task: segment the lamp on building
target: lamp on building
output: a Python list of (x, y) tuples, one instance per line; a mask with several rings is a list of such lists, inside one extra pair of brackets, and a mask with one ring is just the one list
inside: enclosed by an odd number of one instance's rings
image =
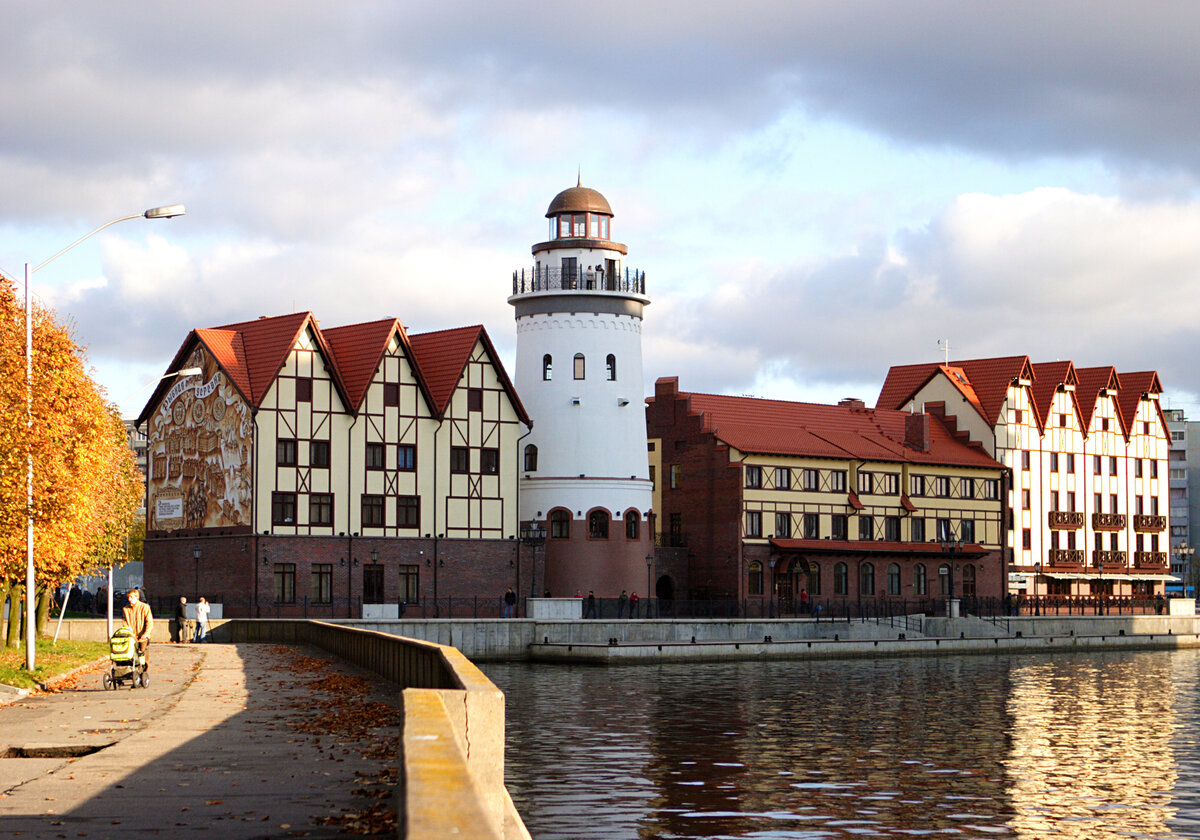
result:
[(199, 562), (203, 552), (199, 546), (193, 548), (193, 555), (195, 567), (195, 582), (194, 599), (197, 603), (199, 599), (198, 573)]
[(373, 548), (370, 553), (371, 559), (372, 564), (377, 564), (378, 558), (378, 551)]
[[(31, 283), (32, 275), (60, 256), (101, 231), (117, 223), (137, 218), (158, 219), (185, 215), (184, 205), (170, 205), (148, 209), (142, 213), (119, 217), (103, 224), (73, 242), (36, 266), (25, 263), (25, 285), (26, 369), (25, 373), (26, 399), (26, 423), (30, 437), (27, 441), (26, 502), (26, 584), (25, 588), (26, 648), (26, 669), (31, 672), (36, 668), (36, 616), (34, 606), (35, 588), (34, 542), (34, 507), (33, 503), (34, 467), (32, 443), (33, 415), (33, 341)], [(111, 598), (111, 581), (108, 589)], [(111, 602), (109, 612), (111, 624)]]

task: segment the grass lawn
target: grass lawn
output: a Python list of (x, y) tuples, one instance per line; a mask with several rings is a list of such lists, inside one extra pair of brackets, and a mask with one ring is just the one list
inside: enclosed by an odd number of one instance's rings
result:
[(61, 640), (53, 647), (51, 638), (38, 638), (35, 657), (36, 667), (32, 673), (25, 670), (25, 651), (24, 642), (17, 648), (0, 647), (0, 683), (23, 688), (30, 688), (108, 654), (108, 642), (76, 641)]

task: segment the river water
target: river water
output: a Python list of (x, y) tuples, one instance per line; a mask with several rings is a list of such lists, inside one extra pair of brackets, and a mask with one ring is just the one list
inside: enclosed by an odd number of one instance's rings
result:
[(949, 838), (1200, 838), (1200, 651), (1155, 652), (594, 667), (503, 663), (483, 667), (507, 697), (506, 777), (509, 790), (534, 840), (565, 838), (806, 838), (920, 837)]

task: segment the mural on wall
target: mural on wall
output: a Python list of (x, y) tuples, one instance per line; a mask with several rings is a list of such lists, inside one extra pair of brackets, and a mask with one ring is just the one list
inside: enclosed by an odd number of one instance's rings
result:
[(148, 423), (149, 488), (148, 529), (158, 531), (251, 525), (251, 449), (253, 420), (247, 405), (203, 347), (197, 347), (179, 367), (199, 367), (203, 373), (175, 382)]

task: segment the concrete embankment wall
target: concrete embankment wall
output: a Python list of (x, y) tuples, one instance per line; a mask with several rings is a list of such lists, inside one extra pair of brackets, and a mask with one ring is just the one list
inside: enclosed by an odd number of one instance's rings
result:
[(503, 694), (459, 651), (450, 647), (397, 636), (375, 630), (307, 620), (228, 620), (212, 630), (215, 642), (266, 642), (314, 645), (390, 680), (403, 688), (404, 720), (402, 784), (396, 803), (401, 816), (402, 836), (414, 840), (441, 840), (445, 837), (530, 840), (504, 785), (504, 744), (505, 722)]

